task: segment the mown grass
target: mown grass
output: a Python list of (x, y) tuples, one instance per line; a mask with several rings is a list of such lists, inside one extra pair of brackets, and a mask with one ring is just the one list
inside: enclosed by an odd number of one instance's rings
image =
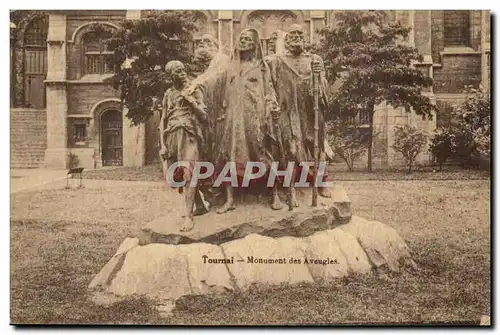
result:
[(110, 258), (125, 237), (133, 234), (169, 203), (163, 188), (123, 186), (107, 190), (85, 189), (77, 191), (51, 190), (18, 193), (12, 196), (11, 239), (11, 323), (118, 324), (216, 325), (397, 323), (454, 323), (479, 322), (480, 316), (490, 314), (490, 259), (489, 180), (472, 181), (374, 181), (342, 182), (352, 201), (354, 214), (386, 223), (395, 228), (407, 242), (420, 269), (417, 273), (407, 272), (384, 278), (373, 276), (360, 276), (342, 279), (328, 285), (305, 284), (285, 287), (255, 288), (246, 293), (236, 293), (211, 297), (187, 297), (180, 301), (171, 317), (161, 318), (147, 299), (130, 299), (107, 308), (94, 305), (87, 299), (86, 288), (94, 276)]
[[(411, 173), (407, 173), (406, 168), (402, 167), (396, 168), (375, 168), (373, 173), (368, 173), (365, 168), (358, 168), (352, 172), (347, 170), (344, 163), (337, 163), (329, 166), (330, 180), (341, 181), (382, 180), (485, 180), (490, 178), (490, 172), (484, 170), (472, 169), (463, 169), (453, 166), (447, 166), (441, 171), (437, 171), (437, 167), (427, 166), (418, 167)], [(91, 179), (110, 180), (137, 181), (162, 181), (161, 164), (154, 164), (141, 167), (132, 167), (101, 169), (88, 171), (83, 172), (83, 178)]]

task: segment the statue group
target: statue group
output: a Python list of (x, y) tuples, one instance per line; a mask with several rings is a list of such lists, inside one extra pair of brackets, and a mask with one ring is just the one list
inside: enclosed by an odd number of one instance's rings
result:
[[(165, 69), (173, 84), (165, 93), (160, 124), (160, 155), (163, 161), (164, 171), (175, 162), (184, 161), (191, 162), (205, 161), (213, 163), (215, 176), (222, 173), (228, 162), (234, 163), (239, 184), (244, 179), (246, 162), (261, 162), (270, 171), (272, 162), (279, 162), (280, 168), (286, 168), (288, 162), (296, 162), (291, 179), (295, 181), (301, 173), (299, 162), (325, 161), (325, 134), (324, 123), (328, 100), (326, 94), (327, 84), (322, 57), (306, 52), (304, 31), (301, 26), (293, 24), (287, 33), (277, 32), (270, 37), (269, 55), (264, 56), (258, 32), (253, 29), (247, 29), (240, 33), (233, 55), (227, 56), (220, 52), (217, 41), (210, 35), (204, 35), (195, 54), (195, 60), (203, 66), (195, 79), (190, 81), (182, 62), (170, 60)], [(194, 228), (193, 216), (205, 213), (210, 210), (211, 205), (206, 196), (210, 183), (192, 183), (193, 169), (185, 166), (176, 169), (173, 179), (185, 182), (185, 186), (179, 189), (185, 200), (184, 221), (180, 231), (189, 231)], [(224, 196), (224, 203), (216, 211), (221, 214), (235, 209), (234, 184), (223, 183), (220, 188)], [(279, 181), (270, 188), (270, 206), (277, 211), (283, 208), (279, 195)], [(292, 182), (287, 189), (287, 204), (290, 210), (298, 206), (294, 184)], [(317, 191), (320, 196), (331, 197), (328, 187), (318, 187)], [(311, 169), (308, 176), (311, 181), (315, 178), (315, 170)], [(328, 177), (324, 174), (323, 181)]]

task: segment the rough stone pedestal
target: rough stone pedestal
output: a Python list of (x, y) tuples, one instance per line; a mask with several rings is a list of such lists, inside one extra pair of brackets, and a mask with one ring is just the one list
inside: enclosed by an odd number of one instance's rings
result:
[[(206, 243), (219, 245), (225, 242), (242, 238), (253, 233), (272, 237), (293, 236), (298, 237), (311, 235), (315, 232), (332, 228), (349, 221), (351, 217), (351, 203), (343, 187), (335, 184), (332, 188), (332, 198), (329, 199), (318, 197), (318, 206), (314, 208), (311, 205), (312, 194), (310, 189), (297, 191), (299, 206), (290, 211), (287, 206), (280, 210), (271, 209), (267, 198), (263, 197), (260, 201), (252, 198), (246, 199), (245, 204), (237, 204), (236, 209), (223, 214), (217, 214), (215, 209), (206, 214), (195, 217), (195, 229), (185, 233), (179, 231), (183, 221), (182, 203), (147, 224), (138, 235), (140, 245), (155, 243), (175, 244)], [(181, 196), (177, 199), (182, 201)]]
[(219, 215), (212, 213), (197, 218), (197, 229), (188, 233), (178, 233), (177, 218), (172, 214), (170, 223), (165, 217), (147, 225), (138, 238), (126, 238), (116, 253), (89, 285), (92, 300), (98, 304), (108, 304), (133, 296), (145, 296), (155, 301), (157, 309), (163, 313), (168, 313), (175, 307), (175, 303), (181, 296), (221, 293), (237, 290), (243, 291), (254, 285), (294, 284), (303, 282), (324, 283), (355, 273), (364, 274), (380, 270), (398, 272), (407, 265), (416, 268), (406, 244), (393, 228), (376, 221), (370, 221), (350, 214), (350, 202), (342, 188), (337, 185), (332, 199), (319, 198), (320, 205), (313, 210), (308, 203), (309, 194), (302, 194), (301, 206), (291, 213), (286, 209), (276, 212), (261, 205), (253, 204), (242, 206), (227, 214)]

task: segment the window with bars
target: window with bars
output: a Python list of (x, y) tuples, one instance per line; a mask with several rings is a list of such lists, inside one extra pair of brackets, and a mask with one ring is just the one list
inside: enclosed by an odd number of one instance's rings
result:
[(103, 39), (98, 39), (100, 40), (94, 41), (84, 42), (84, 74), (101, 74), (112, 73), (113, 69), (110, 62), (113, 52), (107, 50), (106, 46), (103, 41)]
[(363, 111), (359, 113), (359, 121), (361, 125), (369, 125), (370, 121), (370, 112), (368, 111)]
[(457, 10), (453, 11), (444, 11), (444, 45), (447, 47), (451, 47), (470, 46), (470, 12), (466, 10)]
[(347, 117), (347, 121), (350, 126), (351, 126), (359, 128), (364, 128), (369, 126), (370, 122), (370, 116), (368, 111), (361, 111), (354, 116)]
[(75, 144), (82, 144), (86, 141), (87, 137), (87, 131), (86, 124), (75, 124), (74, 127), (74, 138)]
[(23, 85), (24, 93), (24, 106), (32, 108), (46, 108), (46, 91), (44, 82), (47, 72), (47, 46), (48, 20), (46, 16), (36, 18), (29, 23), (25, 32), (24, 39), (24, 67), (23, 71), (24, 81)]

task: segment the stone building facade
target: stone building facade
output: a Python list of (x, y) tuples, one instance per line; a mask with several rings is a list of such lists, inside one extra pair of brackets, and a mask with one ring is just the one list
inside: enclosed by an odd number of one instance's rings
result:
[[(64, 11), (33, 12), (18, 23), (11, 38), (11, 167), (37, 167), (66, 168), (70, 162), (86, 168), (98, 168), (106, 166), (140, 166), (157, 161), (157, 140), (156, 119), (138, 127), (131, 126), (119, 98), (119, 93), (102, 82), (112, 74), (105, 61), (109, 52), (99, 39), (92, 35), (92, 27), (100, 23), (113, 30), (125, 19), (140, 19), (143, 12), (135, 10), (74, 10)], [(414, 29), (406, 42), (416, 46), (424, 57), (424, 62), (418, 65), (434, 79), (434, 86), (426, 92), (440, 109), (445, 110), (452, 103), (463, 99), (463, 85), (489, 86), (490, 42), (489, 11), (418, 11), (388, 11), (388, 19), (401, 21)], [(198, 12), (203, 29), (194, 37), (198, 38), (204, 33), (209, 33), (216, 37), (227, 51), (231, 50), (240, 31), (248, 26), (259, 30), (265, 51), (271, 33), (277, 29), (286, 30), (293, 23), (300, 23), (308, 33), (308, 38), (313, 44), (318, 38), (315, 29), (335, 23), (334, 11), (316, 10), (296, 11), (242, 10), (226, 11), (208, 10)], [(431, 121), (424, 121), (414, 114), (380, 105), (375, 115), (374, 123), (378, 133), (375, 152), (381, 165), (397, 164), (398, 158), (391, 148), (395, 126), (406, 124), (416, 125), (430, 134), (439, 122), (439, 115)], [(420, 160), (428, 158), (424, 154)]]

